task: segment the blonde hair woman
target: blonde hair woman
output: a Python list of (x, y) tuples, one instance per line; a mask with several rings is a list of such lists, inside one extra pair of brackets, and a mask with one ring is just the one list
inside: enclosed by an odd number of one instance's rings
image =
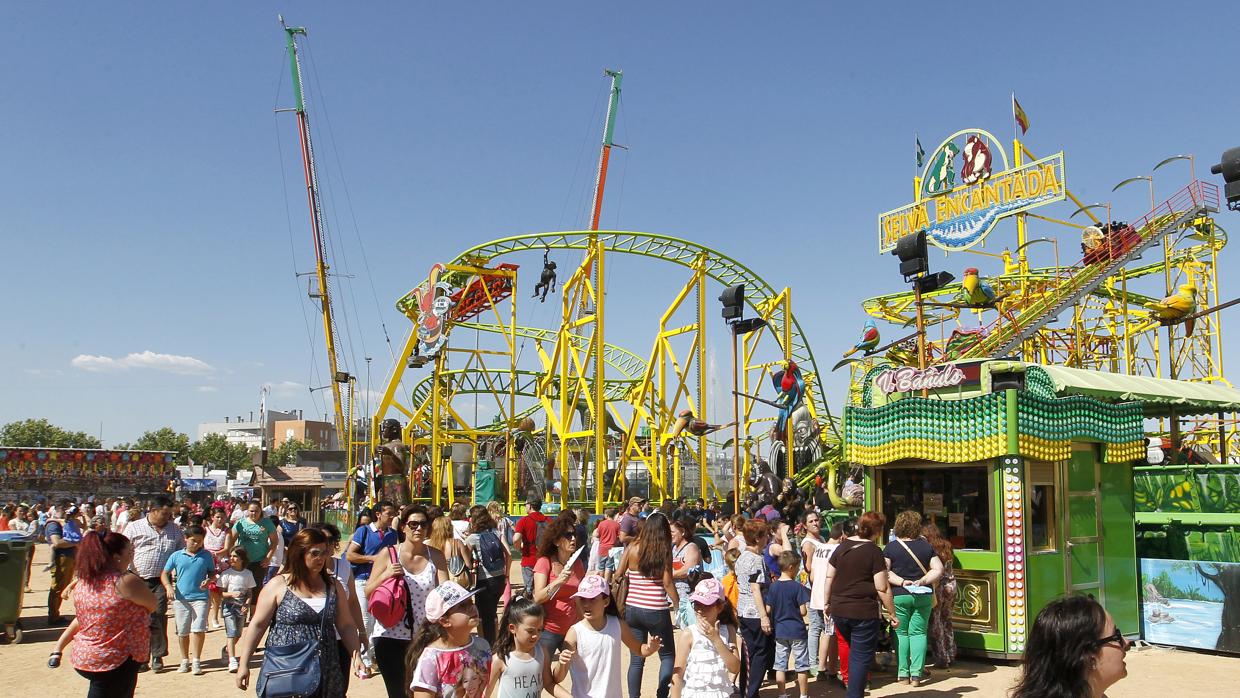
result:
[(472, 553), (466, 545), (456, 538), (452, 520), (446, 516), (438, 516), (431, 523), (431, 532), (428, 542), (430, 546), (439, 550), (446, 561), (449, 580), (455, 582), (467, 590), (472, 590), (474, 586)]

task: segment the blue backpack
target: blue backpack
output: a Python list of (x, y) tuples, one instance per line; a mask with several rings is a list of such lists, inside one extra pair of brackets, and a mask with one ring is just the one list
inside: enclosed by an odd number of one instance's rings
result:
[(504, 547), (495, 531), (487, 530), (478, 534), (478, 541), (479, 561), (482, 567), (487, 571), (489, 576), (493, 576), (504, 573)]

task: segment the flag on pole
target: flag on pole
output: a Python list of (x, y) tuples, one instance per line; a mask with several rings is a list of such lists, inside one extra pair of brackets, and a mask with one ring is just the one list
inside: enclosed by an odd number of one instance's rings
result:
[(919, 136), (915, 133), (915, 145), (916, 167), (921, 169), (924, 165), (924, 160), (925, 152), (919, 140)]
[(1026, 134), (1029, 126), (1027, 115), (1020, 105), (1013, 93), (1012, 98), (1012, 105), (1014, 121), (1020, 127), (1022, 136)]

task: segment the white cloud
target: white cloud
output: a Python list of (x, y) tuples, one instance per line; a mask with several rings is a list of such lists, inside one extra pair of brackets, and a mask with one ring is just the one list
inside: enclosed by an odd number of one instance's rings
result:
[(70, 363), (74, 368), (94, 372), (116, 372), (134, 369), (147, 369), (183, 375), (204, 375), (213, 373), (215, 369), (204, 361), (193, 357), (158, 353), (149, 350), (139, 353), (131, 353), (123, 357), (117, 358), (105, 356), (81, 354), (72, 359)]
[(38, 376), (59, 376), (65, 373), (59, 369), (27, 368), (26, 368), (24, 372), (29, 375)]
[(303, 384), (292, 381), (281, 381), (276, 383), (268, 383), (264, 385), (269, 391), (270, 396), (276, 398), (287, 398), (306, 395), (307, 387)]
[(204, 393), (213, 393), (218, 392), (218, 388), (214, 386), (199, 386), (195, 389), (199, 392)]

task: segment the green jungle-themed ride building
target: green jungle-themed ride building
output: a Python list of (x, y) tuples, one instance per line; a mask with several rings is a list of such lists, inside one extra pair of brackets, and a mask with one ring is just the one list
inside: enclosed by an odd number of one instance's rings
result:
[(1134, 467), (1147, 468), (1146, 419), (1232, 412), (1240, 408), (1240, 391), (1217, 385), (1120, 375), (1002, 360), (987, 360), (945, 365), (922, 371), (885, 365), (875, 367), (864, 378), (861, 405), (845, 410), (845, 458), (867, 469), (866, 507), (882, 511), (890, 523), (901, 510), (914, 509), (936, 524), (954, 546), (957, 595), (952, 615), (961, 651), (1014, 659), (1024, 651), (1028, 629), (1039, 610), (1050, 600), (1067, 592), (1091, 593), (1105, 605), (1119, 627), (1134, 635), (1145, 626), (1137, 538), (1139, 516), (1134, 495)]

